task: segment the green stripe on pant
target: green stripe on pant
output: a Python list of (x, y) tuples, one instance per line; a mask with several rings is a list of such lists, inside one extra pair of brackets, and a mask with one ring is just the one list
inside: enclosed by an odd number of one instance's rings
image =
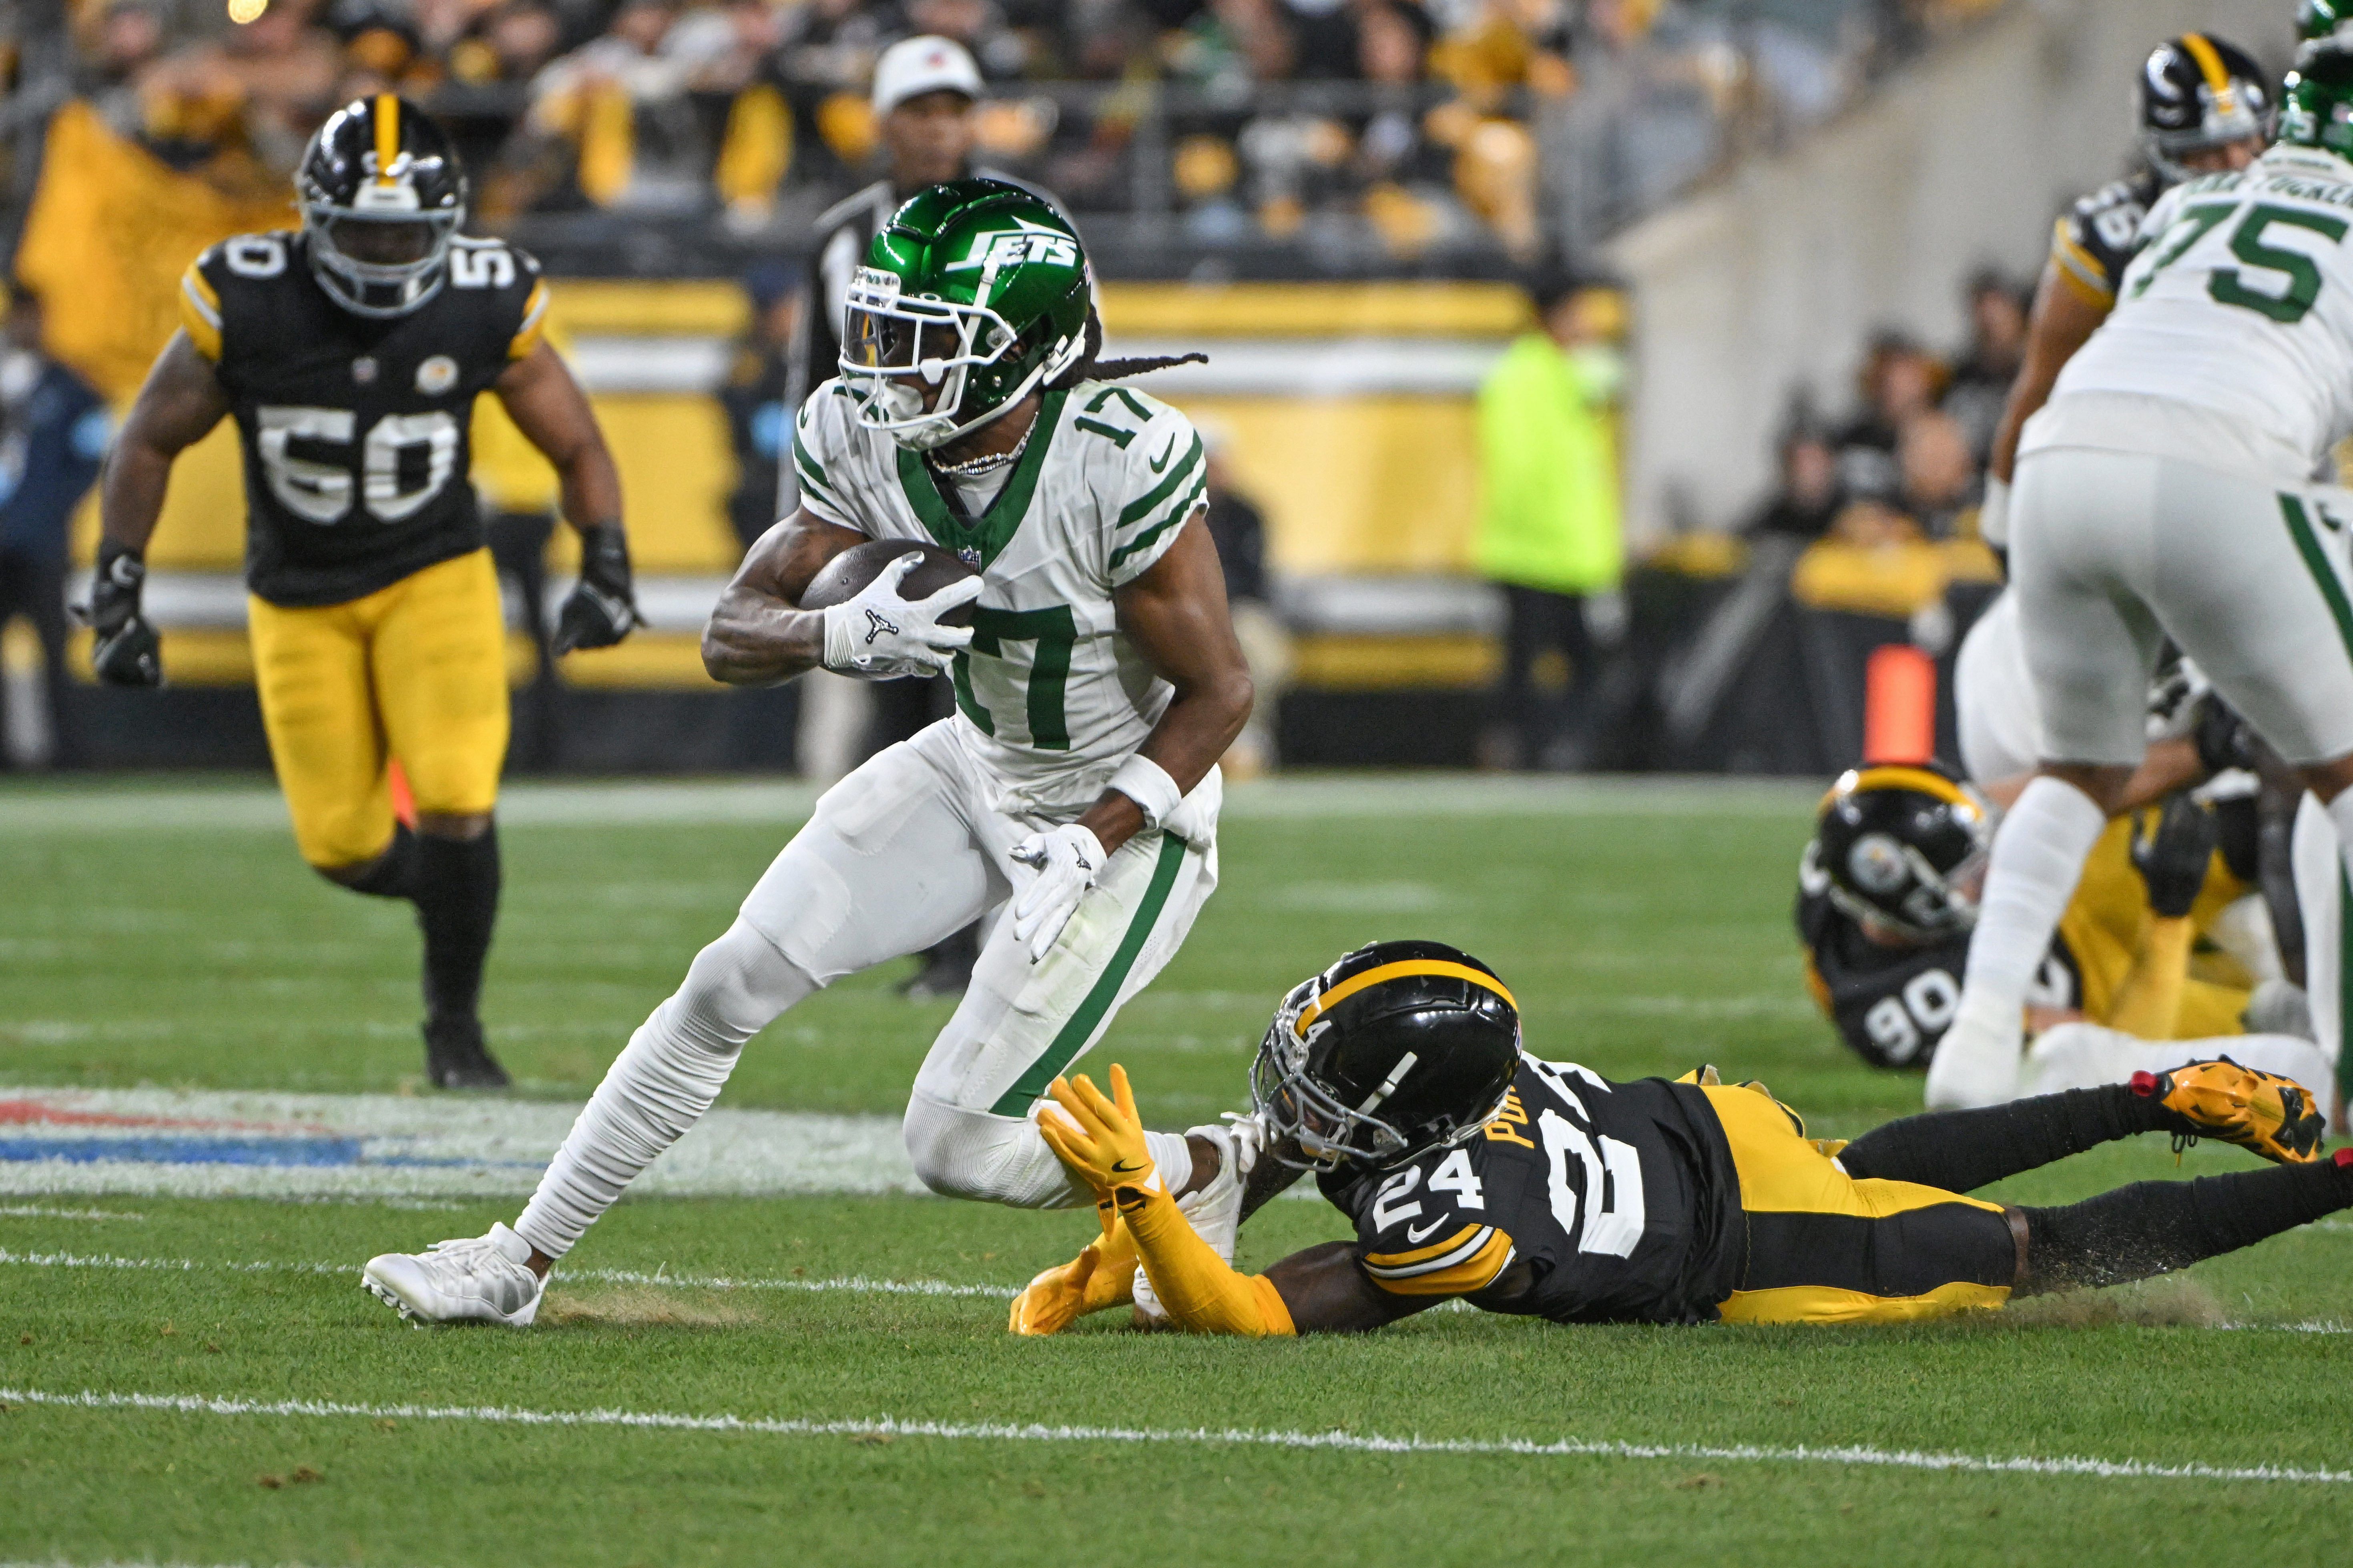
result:
[(2338, 973), (2337, 977), (2337, 1005), (2336, 1077), (2340, 1097), (2353, 1102), (2353, 1051), (2346, 1048), (2346, 1033), (2349, 1019), (2353, 1019), (2353, 883), (2349, 885), (2340, 859), (2338, 881)]
[(2314, 531), (2301, 499), (2283, 491), (2279, 496), (2282, 513), (2295, 547), (2330, 610), (2348, 656), (2353, 658), (2353, 604), (2348, 604), (2345, 590)]
[(1112, 1006), (1166, 905), (1187, 851), (1186, 840), (1175, 834), (1164, 833), (1150, 883), (1110, 963), (1047, 1049), (990, 1109), (993, 1115), (1024, 1116), (1057, 1075), (1079, 1054)]

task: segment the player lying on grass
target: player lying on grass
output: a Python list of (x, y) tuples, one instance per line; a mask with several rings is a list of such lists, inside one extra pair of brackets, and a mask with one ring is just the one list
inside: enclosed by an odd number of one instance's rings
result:
[[(2163, 1071), (2194, 1057), (2228, 1053), (2243, 1065), (2320, 1087), (2331, 1082), (2332, 1060), (2312, 1040), (2277, 1032), (2241, 1032), (2251, 1009), (2247, 975), (2221, 975), (2225, 957), (2193, 951), (2250, 892), (2256, 869), (2256, 803), (2251, 796), (2207, 805), (2181, 792), (2116, 819), (2094, 851), (2026, 1002), (2026, 1030), (2035, 1039), (2020, 1082), (2021, 1096), (2129, 1079), (2136, 1071)], [(1982, 794), (1935, 766), (1881, 766), (1849, 771), (1824, 797), (1800, 866), (1797, 915), (1810, 990), (1852, 1049), (1879, 1068), (1926, 1068), (1954, 1017), (1984, 869), (1992, 808)]]
[[(934, 1192), (1037, 1208), (1092, 1202), (1039, 1137), (1031, 1114), (1046, 1088), (1174, 954), (1217, 882), (1218, 760), (1245, 723), (1253, 696), (1205, 521), (1205, 447), (1181, 413), (1110, 380), (1166, 361), (1103, 362), (1080, 242), (1054, 208), (1017, 186), (976, 177), (932, 187), (899, 208), (853, 282), (842, 376), (818, 388), (800, 411), (793, 440), (802, 506), (755, 545), (716, 609), (703, 646), (712, 674), (733, 684), (775, 684), (819, 666), (877, 679), (954, 673), (958, 713), (879, 753), (836, 785), (610, 1068), (512, 1228), (367, 1263), (365, 1286), (407, 1316), (530, 1323), (547, 1268), (714, 1100), (747, 1040), (789, 1007), (843, 976), (926, 948), (986, 914), (989, 924), (971, 985), (916, 1075), (902, 1128), (914, 1172)], [(814, 578), (836, 555), (874, 539), (911, 547), (845, 603), (801, 608)], [(977, 574), (915, 599), (899, 593), (920, 542), (954, 551)], [(1168, 1161), (1186, 1161), (1230, 1135), (1154, 1133)]]
[[(1395, 942), (1363, 948), (1292, 991), (1276, 1013), (1252, 1069), (1252, 1093), (1274, 1162), (1315, 1171), (1324, 1194), (1356, 1223), (1357, 1238), (1301, 1250), (1258, 1276), (1239, 1275), (1193, 1232), (1159, 1171), (1120, 1067), (1107, 1099), (1084, 1079), (1051, 1086), (1070, 1121), (1047, 1113), (1039, 1128), (1072, 1173), (1096, 1190), (1105, 1235), (1071, 1263), (1039, 1275), (1012, 1306), (1013, 1331), (1047, 1334), (1123, 1298), (1134, 1257), (1175, 1323), (1195, 1331), (1254, 1335), (1370, 1330), (1457, 1297), (1486, 1310), (1575, 1321), (1898, 1322), (2001, 1305), (2013, 1296), (2121, 1282), (2179, 1268), (2353, 1205), (2353, 1149), (2322, 1161), (2310, 1098), (2299, 1085), (2220, 1061), (1983, 1110), (1912, 1117), (1846, 1143), (1810, 1142), (1798, 1117), (1756, 1085), (1723, 1085), (1708, 1068), (1678, 1079), (1612, 1083), (1580, 1067), (1527, 1056), (1513, 996), (1485, 964), (1436, 942)], [(2124, 1187), (2073, 1205), (2021, 1209), (1961, 1194), (2096, 1145), (2143, 1132), (2225, 1139), (2282, 1163), (2281, 1168)], [(1261, 1199), (1296, 1174), (1251, 1181)]]

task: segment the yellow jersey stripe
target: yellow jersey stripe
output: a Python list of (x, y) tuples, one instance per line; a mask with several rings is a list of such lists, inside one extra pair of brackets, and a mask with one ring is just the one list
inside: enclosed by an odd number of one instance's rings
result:
[(1515, 1000), (1503, 984), (1493, 975), (1469, 966), (1439, 960), (1408, 960), (1376, 967), (1339, 984), (1307, 1005), (1294, 1024), (1294, 1033), (1303, 1039), (1316, 1018), (1345, 999), (1367, 988), (1395, 979), (1419, 976), (1438, 976), (1461, 979), (1494, 994), (1517, 1011)]
[(2114, 289), (2101, 263), (2073, 238), (2066, 217), (2056, 222), (2051, 261), (2059, 268), (2062, 277), (2090, 302), (2104, 310), (2113, 307)]
[(378, 184), (394, 184), (392, 171), (398, 155), (400, 134), (400, 101), (396, 94), (381, 93), (375, 99), (374, 121)]
[(1375, 1283), (1390, 1293), (1403, 1295), (1465, 1295), (1486, 1288), (1508, 1266), (1516, 1252), (1509, 1235), (1495, 1229), (1474, 1253), (1445, 1268), (1402, 1278), (1374, 1275)]
[(2197, 64), (2209, 88), (2217, 94), (2226, 93), (2231, 86), (2229, 75), (2211, 40), (2201, 33), (2191, 32), (2183, 36), (2181, 42)]
[(1429, 1260), (1457, 1248), (1471, 1241), (1486, 1227), (1475, 1225), (1467, 1225), (1445, 1239), (1406, 1252), (1391, 1254), (1367, 1255), (1366, 1263), (1382, 1268), (1398, 1268)]
[(217, 294), (197, 268), (192, 265), (184, 274), (178, 300), (180, 323), (199, 353), (207, 360), (217, 363), (222, 355), (222, 324)]
[(543, 340), (544, 320), (551, 296), (543, 278), (536, 282), (527, 300), (523, 319), (508, 348), (509, 360), (520, 360), (529, 356)]

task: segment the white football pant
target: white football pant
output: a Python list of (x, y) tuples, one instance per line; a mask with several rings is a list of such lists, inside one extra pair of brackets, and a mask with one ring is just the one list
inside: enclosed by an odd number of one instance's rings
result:
[[(611, 1067), (513, 1228), (543, 1254), (559, 1258), (645, 1165), (685, 1131), (714, 1100), (745, 1041), (794, 1004), (840, 977), (926, 948), (993, 910), (968, 992), (920, 1068), (903, 1122), (907, 1148), (919, 1178), (940, 1193), (1037, 1208), (1092, 1204), (1039, 1136), (1032, 1119), (1047, 1084), (1095, 1043), (1121, 1005), (1155, 977), (1178, 949), (1218, 880), (1215, 822), (1222, 786), (1214, 769), (1174, 816), (1169, 831), (1143, 833), (1115, 851), (1045, 960), (1033, 966), (1003, 907), (1034, 872), (1008, 859), (1013, 847), (1053, 820), (999, 809), (1004, 784), (970, 758), (951, 719), (876, 755), (832, 788), (745, 899), (735, 924), (695, 958), (680, 990), (658, 1007)], [(1154, 1134), (1174, 1142), (1155, 1157), (1182, 1159), (1182, 1135)]]

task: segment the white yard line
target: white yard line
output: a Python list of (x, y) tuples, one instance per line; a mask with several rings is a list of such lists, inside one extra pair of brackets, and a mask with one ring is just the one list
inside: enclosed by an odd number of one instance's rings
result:
[[(894, 1280), (864, 1277), (742, 1277), (607, 1268), (573, 1269), (559, 1267), (551, 1273), (551, 1282), (560, 1286), (586, 1282), (721, 1290), (758, 1290), (988, 1299), (1008, 1301), (1019, 1292), (1015, 1287), (920, 1279)], [(209, 1261), (60, 1252), (17, 1252), (0, 1247), (0, 1266), (170, 1272), (287, 1273), (357, 1277), (360, 1264), (292, 1261)]]
[[(1235, 820), (1288, 820), (1405, 814), (1418, 817), (1681, 816), (1695, 813), (1800, 821), (1820, 794), (1822, 782), (1668, 775), (1579, 778), (1506, 777), (1434, 772), (1397, 774), (1286, 777), (1232, 784), (1226, 790), (1224, 814)], [(773, 823), (789, 827), (808, 816), (818, 791), (797, 779), (780, 777), (685, 782), (521, 783), (503, 789), (498, 813), (505, 826)], [(58, 790), (47, 787), (0, 790), (0, 834), (79, 833), (166, 829), (285, 833), (288, 822), (282, 799), (273, 788), (237, 782), (217, 787)]]
[(1388, 1455), (1617, 1458), (1648, 1460), (1784, 1463), (1885, 1468), (1942, 1472), (2042, 1475), (2109, 1479), (2295, 1482), (2335, 1486), (2353, 1484), (2353, 1472), (2266, 1465), (2238, 1467), (2075, 1457), (1993, 1456), (1865, 1447), (1648, 1444), (1608, 1440), (1441, 1439), (1354, 1433), (997, 1423), (943, 1423), (883, 1416), (849, 1419), (764, 1418), (610, 1409), (540, 1411), (512, 1407), (356, 1404), (305, 1400), (265, 1401), (195, 1395), (85, 1391), (68, 1393), (0, 1387), (0, 1403), (103, 1411), (126, 1410), (227, 1416), (396, 1419), (556, 1427), (606, 1427), (799, 1436), (900, 1436), (955, 1441), (1077, 1443), (1261, 1447)]
[(144, 1222), (146, 1215), (133, 1212), (48, 1207), (36, 1205), (0, 1205), (0, 1217), (56, 1219), (96, 1222), (106, 1221)]
[[(579, 1106), (558, 1101), (231, 1090), (116, 1089), (0, 1086), (0, 1197), (28, 1200), (113, 1194), (169, 1196), (442, 1200), (528, 1194), (575, 1121)], [(647, 1171), (633, 1190), (652, 1194), (712, 1196), (923, 1192), (906, 1156), (898, 1117), (722, 1109), (712, 1110)]]

